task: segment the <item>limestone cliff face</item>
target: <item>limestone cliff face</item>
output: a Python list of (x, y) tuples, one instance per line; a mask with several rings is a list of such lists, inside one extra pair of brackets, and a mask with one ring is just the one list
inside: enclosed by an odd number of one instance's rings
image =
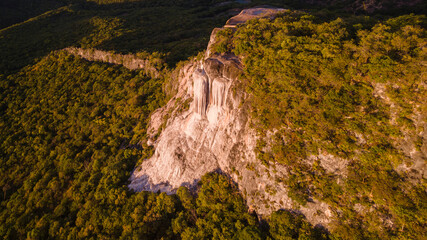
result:
[[(156, 150), (153, 157), (143, 162), (140, 171), (136, 170), (132, 176), (130, 187), (136, 190), (164, 191), (172, 194), (181, 185), (192, 187), (205, 173), (219, 169), (228, 172), (232, 168), (231, 163), (238, 160), (235, 155), (240, 151), (253, 152), (253, 147), (256, 142), (250, 142), (241, 149), (236, 149), (245, 140), (254, 141), (253, 134), (248, 126), (246, 109), (239, 106), (244, 98), (244, 93), (235, 91), (234, 85), (238, 82), (237, 76), (241, 71), (240, 61), (234, 56), (215, 56), (200, 62), (191, 63), (182, 70), (178, 94), (163, 108), (153, 113), (150, 130), (153, 137), (165, 116), (169, 117), (167, 124), (154, 144)], [(192, 99), (190, 107), (187, 111), (179, 113), (174, 112), (170, 115), (166, 114), (175, 110), (178, 99), (182, 102), (188, 99)]]
[[(278, 180), (286, 176), (286, 168), (279, 165), (266, 167), (257, 160), (255, 150), (258, 136), (250, 126), (248, 111), (246, 100), (248, 96), (239, 86), (239, 76), (242, 71), (242, 63), (237, 56), (230, 54), (225, 55), (211, 54), (211, 46), (215, 41), (217, 29), (213, 31), (206, 55), (203, 60), (191, 62), (181, 69), (178, 79), (178, 93), (169, 101), (167, 105), (153, 113), (148, 133), (154, 139), (149, 141), (155, 148), (155, 153), (151, 158), (146, 160), (133, 171), (129, 188), (139, 191), (148, 191), (174, 193), (179, 186), (195, 187), (201, 176), (208, 172), (219, 170), (227, 174), (238, 184), (239, 188), (245, 196), (251, 209), (262, 215), (268, 214), (277, 209), (297, 209), (292, 200), (288, 198), (286, 186)], [(331, 213), (327, 205), (314, 200), (303, 207), (297, 208), (314, 224), (327, 225), (330, 220)], [(190, 106), (186, 111), (180, 111), (179, 103), (191, 101)], [(166, 119), (166, 126), (155, 141), (154, 138)]]

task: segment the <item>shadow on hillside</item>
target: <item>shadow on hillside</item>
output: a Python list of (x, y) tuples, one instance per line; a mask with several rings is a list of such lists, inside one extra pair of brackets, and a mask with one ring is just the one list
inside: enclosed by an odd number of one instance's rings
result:
[[(2, 54), (0, 61), (0, 74), (10, 74), (18, 71), (23, 67), (32, 63), (37, 59), (46, 55), (52, 51), (71, 46), (87, 48), (94, 48), (121, 53), (158, 52), (165, 54), (167, 63), (171, 68), (179, 61), (195, 55), (206, 48), (212, 29), (223, 25), (234, 10), (244, 7), (248, 7), (268, 3), (272, 5), (286, 8), (285, 4), (297, 9), (303, 6), (292, 1), (272, 0), (254, 0), (248, 5), (242, 5), (237, 3), (225, 4), (217, 4), (218, 1), (197, 1), (147, 0), (147, 1), (99, 5), (93, 2), (82, 2), (50, 11), (19, 24), (0, 30), (0, 50)], [(315, 1), (310, 1), (313, 3), (304, 5), (305, 9), (319, 8)], [(337, 12), (326, 10), (327, 14), (334, 18), (338, 17)], [(338, 5), (334, 6), (327, 8), (334, 9)], [(337, 1), (344, 2), (348, 0)]]
[(166, 62), (172, 67), (179, 61), (195, 55), (206, 48), (211, 32), (213, 28), (223, 26), (227, 19), (232, 15), (228, 14), (231, 8), (241, 6), (238, 4), (232, 4), (224, 6), (210, 6), (205, 3), (181, 4), (176, 5), (170, 4), (161, 4), (169, 1), (163, 1), (154, 5), (143, 4), (134, 4), (136, 7), (127, 8), (133, 4), (126, 5), (113, 4), (100, 6), (103, 16), (107, 16), (111, 17), (118, 16), (123, 23), (121, 27), (126, 34), (119, 35), (102, 42), (95, 47), (100, 49), (116, 51), (122, 53), (135, 53), (143, 51), (150, 52), (161, 52), (167, 55)]
[(0, 30), (0, 49), (2, 56), (0, 63), (0, 74), (10, 74), (16, 72), (23, 67), (32, 63), (40, 57), (46, 56), (49, 52), (71, 46), (87, 48), (94, 48), (122, 53), (152, 52), (157, 51), (168, 55), (167, 61), (171, 65), (187, 58), (206, 48), (212, 28), (220, 26), (227, 20), (227, 15), (217, 16), (219, 12), (227, 11), (233, 5), (210, 8), (205, 3), (178, 4), (174, 6), (171, 0), (163, 1), (148, 1), (132, 3), (122, 3), (103, 5), (98, 5), (94, 3), (84, 3), (76, 4), (50, 11), (19, 24)]
[(95, 29), (89, 24), (90, 15), (84, 14), (77, 14), (71, 7), (63, 7), (56, 10), (48, 12), (37, 17), (17, 25), (6, 28), (0, 31), (0, 52), (2, 52), (2, 57), (0, 60), (0, 72), (6, 74), (15, 72), (27, 65), (33, 63), (35, 59), (45, 56), (51, 51), (61, 49), (77, 43), (86, 34), (91, 32)]

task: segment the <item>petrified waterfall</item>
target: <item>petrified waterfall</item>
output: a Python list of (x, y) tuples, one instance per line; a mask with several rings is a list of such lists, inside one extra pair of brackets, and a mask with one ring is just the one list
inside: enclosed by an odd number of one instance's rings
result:
[[(169, 119), (167, 126), (162, 132), (159, 138), (154, 144), (156, 148), (154, 156), (143, 162), (139, 171), (135, 170), (131, 178), (132, 182), (129, 187), (135, 190), (163, 191), (169, 193), (174, 193), (179, 186), (184, 185), (190, 187), (194, 185), (203, 174), (216, 169), (221, 169), (225, 170), (230, 168), (228, 159), (234, 145), (240, 142), (241, 132), (244, 128), (247, 120), (244, 110), (238, 108), (242, 98), (243, 94), (230, 94), (231, 88), (237, 79), (237, 75), (241, 72), (239, 63), (235, 57), (216, 56), (197, 63), (193, 63), (182, 72), (184, 80), (180, 80), (180, 91), (175, 99), (193, 99), (189, 109), (181, 113), (177, 113)], [(155, 125), (164, 118), (166, 112), (173, 112), (171, 105), (175, 107), (176, 103), (173, 99), (168, 105), (153, 114), (151, 124)]]
[(220, 79), (215, 80), (217, 81), (213, 81), (212, 86), (211, 97), (212, 95), (212, 105), (216, 106), (221, 107), (224, 105), (226, 96), (226, 82), (224, 81), (220, 81)]
[(209, 101), (209, 81), (207, 76), (204, 70), (202, 69), (198, 69), (193, 73), (193, 77), (194, 85), (193, 83), (194, 99), (194, 111), (202, 116), (205, 116)]
[[(257, 160), (255, 151), (258, 138), (255, 132), (250, 126), (248, 110), (247, 95), (239, 85), (239, 76), (242, 72), (242, 65), (240, 59), (232, 54), (212, 54), (212, 45), (215, 41), (215, 35), (218, 29), (214, 29), (205, 58), (200, 61), (192, 61), (182, 68), (177, 79), (177, 94), (163, 107), (155, 111), (152, 115), (147, 135), (152, 137), (147, 141), (155, 147), (155, 152), (151, 158), (144, 160), (142, 164), (135, 169), (130, 179), (129, 188), (139, 191), (161, 191), (169, 194), (174, 193), (181, 186), (194, 187), (201, 177), (208, 172), (219, 170), (227, 174), (237, 183), (239, 188), (247, 200), (249, 206), (260, 214), (268, 214), (275, 210), (282, 208), (292, 209), (295, 205), (287, 195), (287, 185), (277, 180), (286, 176), (287, 172), (284, 166), (276, 165), (264, 166)], [(326, 224), (330, 221), (331, 213), (327, 204), (314, 200), (298, 209), (314, 224)], [(191, 101), (190, 108), (181, 112), (180, 104)], [(263, 8), (258, 8), (250, 12), (263, 13)], [(267, 13), (271, 13), (275, 9), (266, 9)], [(161, 129), (165, 122), (167, 127)], [(160, 130), (160, 136), (156, 139)]]
[[(208, 106), (215, 107), (219, 107), (221, 109), (224, 105), (227, 97), (228, 89), (232, 80), (228, 79), (223, 76), (212, 73), (210, 77), (207, 74), (202, 65), (200, 69), (195, 70), (192, 76), (193, 81), (194, 107), (194, 112), (199, 114), (203, 117), (206, 116)], [(207, 59), (206, 62), (215, 61), (212, 59)]]

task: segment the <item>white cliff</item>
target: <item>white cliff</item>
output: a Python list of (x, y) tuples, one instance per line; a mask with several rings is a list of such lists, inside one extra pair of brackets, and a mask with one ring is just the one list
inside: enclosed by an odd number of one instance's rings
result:
[[(297, 207), (287, 195), (286, 186), (279, 180), (287, 175), (285, 167), (279, 165), (267, 167), (259, 163), (256, 157), (255, 149), (258, 138), (257, 134), (250, 126), (247, 102), (248, 95), (239, 86), (239, 77), (242, 72), (242, 64), (239, 58), (232, 54), (218, 55), (207, 51), (205, 59), (197, 62), (193, 61), (182, 68), (178, 78), (178, 91), (175, 97), (170, 100), (167, 105), (153, 113), (148, 133), (153, 138), (161, 128), (163, 121), (168, 120), (158, 139), (150, 141), (155, 147), (155, 154), (135, 169), (130, 179), (129, 188), (138, 191), (159, 191), (171, 194), (180, 186), (195, 187), (199, 179), (208, 172), (219, 170), (228, 175), (238, 184), (239, 188), (246, 198), (251, 209), (262, 215), (268, 214), (277, 209), (298, 209), (314, 224), (327, 224), (332, 214), (326, 204), (314, 200), (303, 207)], [(179, 112), (176, 105), (187, 100), (192, 100), (190, 107), (185, 111)], [(208, 47), (209, 51), (214, 40), (217, 29), (213, 33)], [(257, 8), (258, 13), (262, 13), (262, 8)], [(273, 10), (269, 7), (269, 18)]]
[[(238, 107), (242, 100), (242, 94), (232, 94), (232, 86), (237, 80), (237, 74), (241, 71), (239, 65), (224, 56), (218, 56), (204, 60), (205, 67), (200, 63), (193, 63), (194, 67), (184, 70), (191, 71), (184, 73), (186, 81), (181, 81), (183, 85), (178, 86), (181, 90), (178, 94), (177, 98), (185, 99), (192, 98), (193, 100), (189, 109), (169, 119), (166, 127), (162, 132), (155, 144), (156, 151), (153, 157), (143, 162), (139, 171), (135, 171), (131, 178), (132, 182), (129, 187), (137, 190), (165, 191), (172, 194), (180, 185), (191, 186), (206, 173), (218, 169), (229, 170), (229, 156), (234, 145), (241, 143), (247, 122), (246, 110)], [(163, 114), (171, 106), (167, 106), (153, 114), (152, 121), (162, 121)], [(174, 99), (167, 105), (176, 105)]]

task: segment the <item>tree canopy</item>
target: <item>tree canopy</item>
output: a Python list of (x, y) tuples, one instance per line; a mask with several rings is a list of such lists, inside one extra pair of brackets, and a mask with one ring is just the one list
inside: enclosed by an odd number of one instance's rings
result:
[[(245, 67), (244, 85), (251, 96), (250, 100), (253, 125), (263, 137), (274, 131), (272, 138), (260, 140), (258, 144), (258, 156), (263, 163), (274, 162), (286, 165), (291, 175), (281, 181), (290, 188), (290, 197), (303, 205), (312, 197), (326, 202), (339, 211), (335, 233), (344, 238), (350, 235), (360, 238), (421, 238), (425, 232), (426, 210), (426, 196), (424, 179), (421, 174), (416, 181), (411, 180), (412, 173), (423, 170), (397, 171), (398, 167), (415, 160), (409, 158), (409, 152), (401, 145), (406, 141), (413, 145), (414, 151), (421, 153), (423, 125), (427, 119), (427, 91), (425, 83), (426, 37), (426, 17), (418, 15), (404, 15), (384, 21), (353, 16), (326, 21), (321, 17), (296, 11), (288, 11), (275, 19), (256, 19), (233, 30), (226, 29), (219, 33), (219, 39), (215, 47), (218, 52), (233, 52), (243, 59)], [(320, 158), (309, 164), (306, 160), (309, 156), (315, 156), (329, 154), (339, 161), (344, 161), (347, 166), (344, 173), (334, 173), (322, 166)], [(376, 206), (376, 210), (358, 212), (353, 206)], [(385, 224), (385, 219), (389, 219), (393, 224)]]

